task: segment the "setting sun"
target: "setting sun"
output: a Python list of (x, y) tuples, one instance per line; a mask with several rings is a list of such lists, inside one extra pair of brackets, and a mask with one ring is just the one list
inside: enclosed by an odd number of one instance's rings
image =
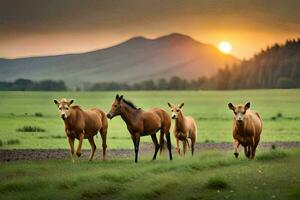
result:
[(230, 43), (226, 41), (223, 41), (219, 43), (218, 47), (220, 51), (226, 54), (227, 54), (231, 53), (232, 49), (232, 47)]

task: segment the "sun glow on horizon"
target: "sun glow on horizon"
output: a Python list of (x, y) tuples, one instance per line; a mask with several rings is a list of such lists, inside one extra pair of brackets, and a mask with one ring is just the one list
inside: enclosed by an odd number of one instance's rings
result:
[(232, 46), (229, 42), (225, 41), (223, 41), (219, 43), (218, 48), (220, 51), (226, 54), (230, 54), (232, 50)]

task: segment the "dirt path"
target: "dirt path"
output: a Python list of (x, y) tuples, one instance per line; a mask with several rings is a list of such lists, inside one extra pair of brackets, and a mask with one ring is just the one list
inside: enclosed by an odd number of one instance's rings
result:
[[(19, 160), (38, 160), (59, 159), (69, 159), (69, 149), (20, 149), (6, 150), (0, 149), (0, 162), (7, 162)], [(232, 143), (205, 143), (203, 144), (197, 144), (196, 151), (211, 150), (221, 150), (219, 151), (228, 150), (232, 149)], [(260, 143), (258, 147), (260, 149), (271, 149), (273, 144), (278, 148), (285, 148), (283, 149), (291, 148), (300, 147), (300, 142), (267, 142), (263, 143)], [(132, 157), (134, 154), (133, 150), (129, 149), (111, 149), (113, 150), (108, 150), (107, 155), (108, 153), (107, 159), (116, 158)], [(146, 143), (141, 143), (140, 150), (141, 154), (146, 153), (153, 153), (154, 149), (152, 144)], [(87, 158), (89, 154), (89, 150), (83, 150), (83, 154), (82, 157)], [(94, 158), (99, 159), (100, 150), (98, 148)], [(174, 148), (173, 149), (173, 153), (175, 153)]]

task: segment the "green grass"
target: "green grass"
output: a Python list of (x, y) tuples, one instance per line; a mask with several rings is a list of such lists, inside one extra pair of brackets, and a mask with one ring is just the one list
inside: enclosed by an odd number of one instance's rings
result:
[(123, 159), (103, 161), (98, 160), (91, 162), (81, 159), (73, 163), (69, 160), (31, 161), (19, 161), (2, 164), (0, 172), (0, 199), (130, 199), (134, 200), (149, 199), (191, 199), (246, 199), (285, 199), (300, 199), (300, 173), (299, 169), (300, 163), (300, 148), (283, 151), (277, 150), (258, 152), (256, 160), (250, 161), (242, 157), (238, 159), (233, 158), (232, 152), (218, 152), (212, 151), (200, 152), (193, 157), (180, 158), (176, 156), (174, 160), (170, 162), (164, 155), (156, 161), (150, 161), (150, 155), (142, 155), (139, 163), (135, 164), (132, 159)]
[[(161, 107), (168, 111), (167, 102), (171, 102), (175, 104), (185, 101), (184, 111), (186, 115), (191, 115), (196, 119), (198, 128), (198, 142), (203, 142), (207, 141), (214, 142), (231, 142), (232, 138), (231, 131), (233, 114), (227, 107), (228, 102), (239, 103), (250, 101), (252, 107), (260, 113), (262, 117), (264, 126), (261, 141), (300, 141), (300, 115), (299, 111), (300, 103), (300, 89), (295, 89), (291, 90), (251, 90), (229, 91), (176, 91), (118, 92), (124, 95), (125, 98), (131, 100), (139, 107), (146, 109), (153, 107)], [(64, 126), (62, 121), (58, 115), (58, 108), (53, 104), (53, 99), (58, 99), (63, 97), (75, 99), (75, 103), (80, 105), (84, 108), (98, 107), (109, 112), (111, 104), (114, 99), (117, 92), (0, 92), (0, 137), (3, 142), (2, 148), (68, 148), (68, 144), (64, 136)], [(108, 140), (108, 148), (132, 148), (132, 143), (125, 124), (119, 116), (109, 121)], [(15, 131), (25, 126), (39, 127), (46, 130), (46, 132), (30, 132), (24, 133)], [(19, 139), (21, 143), (7, 146), (5, 141)], [(151, 137), (142, 137), (141, 142), (151, 142)], [(90, 148), (88, 143), (85, 139), (84, 144), (84, 148)], [(96, 144), (100, 145), (100, 136)]]

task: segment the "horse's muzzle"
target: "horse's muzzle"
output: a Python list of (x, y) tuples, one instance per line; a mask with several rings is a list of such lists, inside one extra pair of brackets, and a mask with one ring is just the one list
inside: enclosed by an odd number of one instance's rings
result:
[(242, 119), (238, 119), (237, 121), (240, 125), (241, 123), (242, 125), (243, 121)]
[(61, 118), (64, 120), (66, 120), (67, 117), (65, 115), (61, 115)]
[(112, 115), (109, 113), (105, 116), (107, 116), (107, 118), (112, 119)]

